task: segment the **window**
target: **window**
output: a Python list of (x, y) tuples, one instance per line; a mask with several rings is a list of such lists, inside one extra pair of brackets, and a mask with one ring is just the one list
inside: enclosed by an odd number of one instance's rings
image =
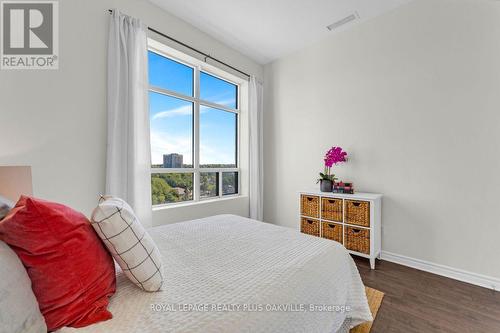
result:
[(149, 97), (152, 163), (151, 167), (152, 205), (160, 205), (220, 198), (224, 196), (238, 195), (240, 191), (239, 168), (239, 135), (238, 131), (240, 118), (239, 84), (228, 79), (231, 74), (224, 75), (216, 74), (190, 58), (174, 57), (161, 50), (151, 46), (148, 53), (149, 67)]
[(201, 105), (200, 110), (200, 165), (203, 167), (236, 167), (237, 153), (236, 149), (237, 131), (237, 125), (238, 121), (237, 114)]

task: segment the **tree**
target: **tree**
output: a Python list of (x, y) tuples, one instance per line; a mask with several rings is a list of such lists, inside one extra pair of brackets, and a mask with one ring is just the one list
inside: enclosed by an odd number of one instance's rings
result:
[(161, 204), (165, 203), (178, 201), (178, 195), (176, 191), (162, 178), (155, 175), (153, 175), (151, 180), (152, 192), (152, 201), (153, 205)]

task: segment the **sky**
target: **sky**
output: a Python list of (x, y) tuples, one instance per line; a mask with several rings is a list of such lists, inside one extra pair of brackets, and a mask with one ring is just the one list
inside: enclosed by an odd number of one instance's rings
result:
[[(178, 153), (183, 155), (185, 164), (192, 164), (193, 147), (193, 118), (194, 106), (191, 102), (149, 91), (152, 164), (163, 164), (163, 154)], [(236, 114), (200, 105), (200, 164), (235, 164), (236, 154)], [(149, 61), (149, 80), (151, 85), (170, 90), (193, 97), (193, 69), (184, 65), (156, 54), (150, 51), (148, 55)], [(202, 72), (200, 76), (200, 99), (232, 108), (236, 108), (236, 86), (227, 82)]]

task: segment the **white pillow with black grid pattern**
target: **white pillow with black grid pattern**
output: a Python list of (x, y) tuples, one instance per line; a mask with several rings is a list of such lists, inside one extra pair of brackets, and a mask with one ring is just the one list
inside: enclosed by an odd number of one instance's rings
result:
[(118, 264), (129, 279), (140, 288), (146, 291), (160, 291), (163, 281), (163, 277), (161, 256), (156, 245), (135, 215), (131, 207), (124, 200), (114, 197), (106, 196), (101, 198), (99, 204), (94, 210), (92, 214), (91, 221), (92, 225)]

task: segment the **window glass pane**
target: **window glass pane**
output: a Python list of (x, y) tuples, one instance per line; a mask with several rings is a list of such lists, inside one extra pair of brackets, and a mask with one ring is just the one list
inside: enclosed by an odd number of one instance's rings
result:
[(193, 155), (193, 103), (172, 97), (149, 91), (150, 123), (152, 167), (175, 168), (183, 168), (192, 167)]
[(223, 195), (227, 195), (236, 194), (238, 193), (238, 172), (223, 172), (222, 175), (222, 179)]
[(200, 175), (200, 198), (218, 197), (219, 193), (219, 180), (218, 173), (216, 172), (201, 172)]
[(164, 174), (154, 173), (151, 175), (152, 197), (153, 205), (186, 201), (193, 200), (193, 173), (172, 173)]
[(200, 108), (200, 167), (236, 167), (237, 139), (237, 114), (208, 107), (201, 105)]
[(193, 96), (193, 68), (157, 54), (151, 51), (148, 51), (149, 73), (149, 81), (150, 85), (165, 89), (171, 90), (189, 96)]
[(237, 86), (233, 84), (208, 74), (200, 71), (200, 98), (207, 101), (225, 106), (227, 107), (237, 109)]

